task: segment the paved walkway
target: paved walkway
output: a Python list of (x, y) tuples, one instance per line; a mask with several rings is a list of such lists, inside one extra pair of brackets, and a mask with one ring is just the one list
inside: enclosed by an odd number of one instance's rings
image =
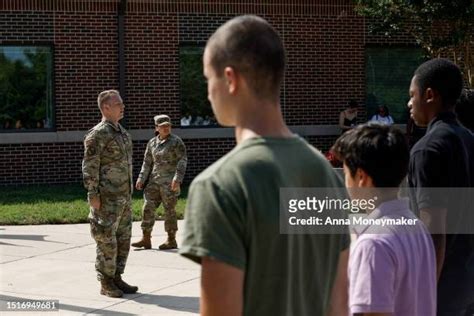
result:
[[(46, 315), (92, 314), (109, 315), (185, 315), (199, 314), (199, 288), (200, 266), (180, 256), (174, 251), (158, 251), (157, 246), (166, 239), (163, 229), (163, 222), (157, 222), (153, 236), (154, 250), (131, 250), (124, 278), (130, 284), (139, 286), (139, 293), (115, 299), (99, 295), (99, 283), (95, 278), (94, 264), (95, 256), (95, 243), (89, 234), (89, 224), (65, 225), (12, 226), (0, 226), (0, 303), (6, 308), (6, 303), (22, 299), (59, 300), (59, 312), (40, 313)], [(136, 221), (133, 225), (133, 232), (132, 242), (141, 236), (140, 223)], [(7, 314), (19, 315), (18, 311)], [(25, 315), (41, 314), (29, 312)]]

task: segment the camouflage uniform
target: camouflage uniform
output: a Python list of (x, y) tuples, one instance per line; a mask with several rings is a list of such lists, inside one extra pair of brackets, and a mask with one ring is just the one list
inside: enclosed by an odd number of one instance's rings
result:
[(174, 233), (178, 230), (176, 212), (175, 208), (180, 192), (175, 192), (171, 191), (171, 187), (172, 179), (182, 183), (186, 169), (187, 159), (185, 146), (182, 140), (174, 134), (170, 134), (167, 138), (161, 141), (158, 135), (148, 142), (141, 171), (138, 179), (143, 183), (147, 180), (149, 181), (144, 190), (144, 205), (142, 211), (143, 216), (141, 226), (144, 233), (151, 233), (155, 220), (155, 209), (163, 202), (165, 214), (165, 231), (169, 233)]
[(131, 197), (133, 185), (132, 181), (132, 141), (131, 136), (119, 123), (117, 127), (109, 121), (102, 121), (87, 133), (84, 140), (85, 153), (82, 168), (85, 188), (87, 189), (89, 199), (96, 197), (100, 198), (101, 205), (100, 209), (90, 208), (89, 218), (91, 225), (91, 235), (95, 239), (97, 246), (96, 250), (97, 256), (95, 265), (99, 280), (108, 277), (112, 278), (123, 273), (126, 263), (130, 247), (132, 218), (131, 205)]

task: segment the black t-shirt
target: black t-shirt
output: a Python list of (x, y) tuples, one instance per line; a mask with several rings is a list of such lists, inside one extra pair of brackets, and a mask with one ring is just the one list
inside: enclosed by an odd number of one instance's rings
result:
[[(472, 222), (474, 211), (473, 196), (468, 194), (470, 189), (459, 189), (463, 188), (472, 188), (474, 184), (474, 137), (471, 132), (459, 124), (454, 112), (442, 112), (429, 123), (426, 135), (419, 140), (411, 150), (408, 179), (410, 190), (411, 209), (418, 214), (420, 209), (429, 208), (447, 208), (447, 218), (446, 223), (448, 232), (447, 239), (445, 262), (443, 268), (443, 274), (440, 280), (440, 287), (443, 287), (443, 275), (450, 274), (450, 284), (473, 282), (474, 274), (474, 234), (456, 234), (456, 232), (467, 232)], [(452, 283), (453, 277), (459, 281)]]
[[(474, 184), (474, 137), (471, 132), (459, 124), (453, 112), (442, 112), (430, 122), (425, 136), (420, 139), (411, 150), (408, 178), (410, 187), (419, 188), (427, 188), (438, 187), (442, 188), (455, 187), (472, 187)], [(442, 206), (450, 208), (445, 204), (448, 202), (447, 197), (433, 196), (426, 196), (431, 192), (428, 190), (417, 190), (415, 210), (437, 206)]]

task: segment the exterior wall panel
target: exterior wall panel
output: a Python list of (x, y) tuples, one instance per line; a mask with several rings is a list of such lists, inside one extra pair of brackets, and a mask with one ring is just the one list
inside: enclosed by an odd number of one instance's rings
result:
[[(308, 0), (283, 1), (279, 0), (252, 1), (248, 0), (204, 1), (176, 0), (128, 0), (125, 22), (125, 43), (126, 83), (125, 87), (126, 125), (131, 130), (153, 129), (152, 116), (167, 112), (172, 118), (173, 124), (179, 125), (180, 114), (179, 95), (179, 45), (204, 45), (207, 39), (217, 27), (233, 16), (249, 13), (260, 15), (268, 20), (280, 34), (287, 50), (288, 65), (282, 91), (281, 104), (286, 121), (291, 126), (336, 125), (339, 113), (351, 97), (363, 102), (365, 90), (364, 73), (364, 47), (368, 44), (410, 43), (410, 38), (405, 35), (390, 39), (382, 36), (369, 36), (366, 32), (365, 20), (354, 13), (352, 1)], [(84, 133), (101, 119), (96, 103), (97, 93), (105, 89), (118, 88), (118, 20), (117, 15), (119, 0), (2, 0), (0, 4), (0, 45), (31, 45), (49, 42), (54, 48), (54, 87), (56, 128), (57, 132)], [(76, 137), (74, 141), (68, 142), (13, 144), (3, 140), (0, 132), (0, 185), (46, 183), (80, 182), (83, 147)], [(189, 181), (202, 170), (230, 150), (236, 144), (233, 138), (184, 138), (188, 150), (189, 166), (185, 181)], [(328, 150), (338, 135), (336, 131), (334, 135), (320, 134), (305, 136), (309, 142), (323, 151)], [(134, 141), (134, 174), (139, 172), (147, 140), (143, 137)]]

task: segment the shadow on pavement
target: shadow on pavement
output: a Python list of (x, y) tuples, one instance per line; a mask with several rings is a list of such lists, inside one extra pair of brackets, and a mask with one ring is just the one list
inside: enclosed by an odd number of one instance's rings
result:
[(67, 244), (67, 243), (55, 241), (45, 240), (45, 237), (48, 237), (48, 235), (24, 235), (18, 234), (20, 235), (0, 235), (0, 239), (19, 240), (25, 240), (40, 241), (52, 243)]
[(148, 294), (144, 294), (130, 299), (138, 303), (145, 304), (156, 305), (163, 308), (179, 311), (199, 313), (199, 297), (184, 297), (180, 296), (160, 295)]
[(131, 247), (130, 249), (134, 251), (148, 251), (170, 253), (178, 253), (178, 249), (164, 250), (160, 250), (158, 247), (149, 249), (139, 248), (135, 248)]
[[(88, 307), (77, 306), (75, 305), (63, 304), (59, 301), (59, 310), (61, 311), (65, 311), (78, 312), (86, 314), (89, 313), (94, 312), (94, 314), (98, 314), (102, 315), (107, 314), (111, 314), (121, 316), (130, 316), (135, 314), (112, 311), (108, 311), (105, 309), (96, 309)], [(17, 301), (26, 301), (33, 300), (28, 298), (8, 296), (4, 295), (0, 295), (0, 301), (10, 302)], [(34, 299), (37, 300), (45, 300), (43, 299)]]

